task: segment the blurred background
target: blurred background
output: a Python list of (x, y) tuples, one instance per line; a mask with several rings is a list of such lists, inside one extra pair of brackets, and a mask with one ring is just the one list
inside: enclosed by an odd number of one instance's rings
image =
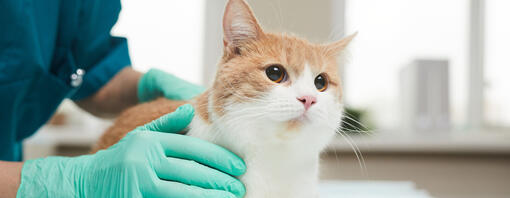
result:
[[(415, 195), (400, 195), (400, 197), (476, 198), (481, 197), (510, 198), (510, 60), (507, 56), (510, 44), (510, 1), (502, 0), (327, 0), (314, 1), (304, 0), (248, 0), (265, 31), (279, 31), (292, 32), (315, 42), (330, 42), (352, 33), (359, 32), (345, 57), (347, 63), (339, 65), (345, 89), (346, 117), (342, 126), (345, 136), (339, 135), (324, 154), (321, 176), (326, 186), (335, 180), (363, 182), (366, 188), (347, 188), (360, 197), (381, 197), (379, 192), (405, 192), (414, 188)], [(197, 84), (209, 86), (214, 76), (216, 65), (223, 51), (221, 22), (225, 0), (164, 1), (160, 0), (122, 0), (123, 9), (112, 34), (128, 38), (133, 67), (142, 72), (154, 67), (165, 70)], [(111, 121), (95, 118), (79, 109), (67, 100), (49, 123), (24, 143), (26, 159), (50, 155), (77, 155), (85, 153)]]

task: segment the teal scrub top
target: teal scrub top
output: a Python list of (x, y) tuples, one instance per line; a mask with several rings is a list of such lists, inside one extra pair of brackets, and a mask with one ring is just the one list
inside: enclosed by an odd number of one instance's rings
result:
[(121, 8), (119, 0), (1, 0), (0, 6), (0, 160), (17, 161), (22, 159), (21, 141), (39, 129), (51, 116), (62, 101), (66, 98), (77, 100), (83, 99), (94, 93), (106, 83), (119, 71), (123, 68), (130, 65), (127, 43), (124, 38), (114, 37), (110, 35), (111, 28), (116, 22)]

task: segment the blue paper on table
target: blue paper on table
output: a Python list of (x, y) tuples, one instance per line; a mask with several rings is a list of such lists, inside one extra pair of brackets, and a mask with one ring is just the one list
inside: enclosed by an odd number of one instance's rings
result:
[(427, 192), (423, 190), (417, 189), (413, 182), (403, 181), (321, 181), (319, 189), (321, 198), (433, 198)]

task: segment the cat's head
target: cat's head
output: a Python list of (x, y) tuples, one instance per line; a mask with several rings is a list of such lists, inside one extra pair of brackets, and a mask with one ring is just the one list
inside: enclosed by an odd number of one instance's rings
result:
[[(246, 127), (255, 127), (268, 133), (259, 135), (273, 136), (283, 139), (300, 136), (303, 131), (318, 130), (332, 128), (327, 133), (332, 133), (340, 123), (342, 111), (342, 96), (341, 81), (339, 77), (337, 57), (354, 37), (353, 35), (331, 44), (314, 44), (302, 39), (282, 33), (277, 34), (264, 32), (258, 23), (249, 6), (242, 0), (230, 0), (227, 4), (223, 20), (224, 40), (224, 54), (220, 63), (213, 87), (214, 91), (210, 97), (212, 101), (210, 108), (216, 118), (223, 118), (227, 125)], [(276, 127), (282, 134), (273, 134)], [(314, 135), (319, 135), (323, 131), (316, 131)]]

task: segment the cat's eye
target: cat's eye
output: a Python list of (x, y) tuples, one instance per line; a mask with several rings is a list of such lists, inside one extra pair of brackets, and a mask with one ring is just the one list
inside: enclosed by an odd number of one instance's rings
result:
[(274, 64), (276, 65), (271, 65), (268, 67), (267, 67), (265, 71), (268, 78), (272, 81), (278, 83), (284, 82), (286, 80), (287, 76), (287, 74), (285, 70), (282, 65)]
[(328, 81), (326, 75), (322, 74), (321, 74), (317, 76), (314, 81), (315, 87), (316, 87), (318, 91), (322, 92), (326, 90), (328, 86)]

